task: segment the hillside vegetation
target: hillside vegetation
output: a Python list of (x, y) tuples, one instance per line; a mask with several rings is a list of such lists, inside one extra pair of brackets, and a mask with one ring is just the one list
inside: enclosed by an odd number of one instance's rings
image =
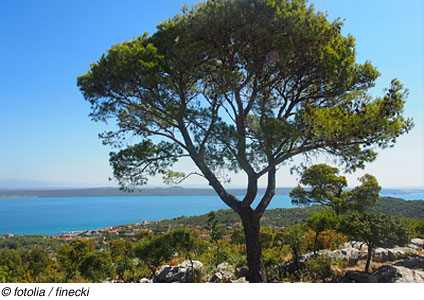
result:
[[(417, 220), (424, 219), (424, 200), (406, 200), (398, 198), (386, 197), (382, 197), (380, 201), (372, 207), (369, 211), (393, 215), (397, 217), (408, 218)], [(305, 222), (311, 212), (321, 210), (323, 207), (316, 205), (293, 208), (282, 208), (270, 209), (266, 211), (261, 221), (261, 226), (272, 227), (286, 227)], [(165, 232), (170, 229), (183, 227), (187, 228), (196, 227), (201, 228), (206, 224), (208, 216), (205, 214), (203, 215), (187, 217), (183, 216), (176, 218), (167, 220), (163, 220), (157, 223), (148, 225), (149, 228), (156, 232)], [(239, 217), (234, 211), (228, 209), (217, 211), (216, 217), (219, 223), (224, 226), (237, 228), (240, 227), (241, 221)]]

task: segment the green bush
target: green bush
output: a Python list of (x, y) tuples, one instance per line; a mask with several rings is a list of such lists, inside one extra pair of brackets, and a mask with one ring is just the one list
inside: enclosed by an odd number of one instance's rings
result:
[(332, 267), (333, 264), (331, 259), (327, 257), (323, 256), (317, 256), (319, 257), (309, 259), (305, 262), (305, 266), (302, 272), (302, 281), (322, 282), (326, 282), (333, 278), (334, 274)]

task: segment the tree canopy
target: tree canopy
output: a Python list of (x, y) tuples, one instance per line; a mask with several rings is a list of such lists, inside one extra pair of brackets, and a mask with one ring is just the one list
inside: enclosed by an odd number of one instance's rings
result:
[(347, 181), (345, 177), (338, 175), (339, 169), (329, 166), (325, 164), (317, 164), (303, 171), (301, 175), (300, 184), (310, 189), (306, 190), (299, 185), (290, 192), (290, 196), (293, 204), (300, 205), (319, 204), (327, 206), (334, 210), (337, 214), (349, 210), (364, 211), (380, 200), (379, 193), (381, 188), (374, 176), (367, 174), (358, 179), (362, 184), (349, 191), (344, 190), (347, 186)]
[(313, 250), (315, 256), (317, 256), (316, 252), (317, 248), (317, 243), (319, 234), (325, 230), (336, 229), (340, 220), (338, 215), (334, 212), (327, 210), (323, 210), (315, 212), (311, 212), (307, 219), (307, 226), (312, 229), (315, 233), (314, 246)]
[(398, 218), (390, 215), (365, 212), (354, 212), (354, 213), (344, 216), (341, 221), (339, 230), (355, 241), (365, 242), (368, 247), (368, 256), (365, 271), (368, 273), (373, 253), (373, 250), (377, 247), (383, 247), (387, 248), (397, 246), (403, 246), (408, 244), (413, 233), (412, 225), (407, 220)]
[[(341, 35), (342, 21), (328, 22), (325, 14), (316, 11), (303, 0), (217, 0), (203, 2), (160, 24), (153, 35), (144, 34), (133, 40), (114, 45), (93, 64), (87, 73), (78, 77), (78, 85), (86, 100), (91, 103), (91, 117), (97, 121), (116, 120), (118, 129), (102, 134), (103, 141), (124, 149), (111, 154), (110, 161), (116, 178), (122, 186), (146, 184), (149, 176), (160, 174), (173, 175), (168, 171), (181, 157), (190, 157), (198, 168), (197, 174), (203, 176), (224, 202), (240, 215), (244, 226), (252, 281), (266, 281), (260, 257), (259, 221), (275, 193), (277, 167), (298, 155), (330, 154), (350, 171), (374, 160), (377, 148), (391, 147), (398, 136), (412, 128), (412, 121), (403, 117), (403, 107), (407, 94), (401, 83), (394, 78), (382, 97), (372, 97), (368, 92), (380, 74), (369, 62), (357, 63), (355, 57), (355, 38)], [(226, 171), (243, 171), (247, 177), (247, 192), (242, 200), (227, 192), (223, 185)], [(258, 179), (267, 175), (268, 188), (256, 207), (250, 207), (257, 195)], [(177, 178), (186, 178), (181, 173), (176, 171)]]

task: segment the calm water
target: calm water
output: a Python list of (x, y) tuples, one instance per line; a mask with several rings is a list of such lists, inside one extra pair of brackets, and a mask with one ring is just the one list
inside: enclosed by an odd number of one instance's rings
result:
[[(224, 209), (229, 208), (216, 196), (138, 196), (136, 197), (64, 197), (0, 199), (0, 234), (12, 233), (17, 234), (40, 234), (53, 235), (64, 231), (97, 229), (115, 225), (172, 218), (182, 216), (190, 216), (207, 213), (212, 210)], [(292, 207), (289, 196), (283, 195), (276, 195), (268, 208), (285, 208)], [(410, 200), (417, 199), (424, 199), (424, 193), (406, 194), (386, 195)]]

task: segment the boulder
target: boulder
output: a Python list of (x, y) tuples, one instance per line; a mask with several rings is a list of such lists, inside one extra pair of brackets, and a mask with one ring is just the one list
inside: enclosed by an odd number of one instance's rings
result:
[(152, 283), (152, 280), (145, 278), (143, 278), (139, 280), (139, 283)]
[(371, 279), (371, 275), (364, 272), (352, 271), (348, 271), (340, 282), (345, 283), (369, 283)]
[(209, 282), (214, 283), (227, 283), (232, 282), (233, 277), (234, 279), (234, 274), (230, 272), (226, 271), (221, 271), (223, 272), (216, 272), (211, 278)]
[(407, 247), (396, 247), (394, 248), (388, 249), (389, 255), (389, 259), (393, 261), (407, 256), (412, 254), (413, 255), (419, 254), (417, 253), (419, 252), (415, 249)]
[(372, 274), (370, 282), (373, 283), (424, 283), (424, 272), (407, 268), (402, 266), (397, 266), (389, 265), (387, 266), (383, 266), (379, 268)]
[(418, 247), (422, 249), (423, 247), (424, 249), (424, 239), (419, 238), (415, 238), (411, 240), (411, 244)]
[(357, 263), (359, 259), (360, 260), (366, 259), (367, 255), (367, 251), (359, 251), (358, 249), (354, 248), (342, 248), (344, 249), (339, 249), (331, 251), (329, 250), (325, 250), (319, 251), (319, 255), (324, 255), (329, 257), (332, 259), (336, 259), (346, 261), (350, 263)]
[(402, 266), (411, 269), (420, 269), (424, 271), (424, 256), (409, 256), (404, 259), (399, 261), (394, 264), (396, 266)]
[(412, 256), (399, 261), (392, 265), (386, 265), (379, 268), (371, 274), (368, 274), (364, 272), (348, 271), (343, 278), (337, 278), (332, 282), (347, 283), (420, 283), (424, 283), (424, 256)]
[[(161, 283), (184, 282), (189, 282), (191, 279), (191, 263), (188, 259), (182, 263), (176, 266), (172, 266), (166, 265), (162, 266), (156, 273), (153, 282)], [(193, 269), (201, 269), (204, 265), (199, 261), (193, 261)]]
[(373, 258), (371, 259), (375, 262), (384, 262), (394, 260), (394, 254), (389, 252), (389, 250), (384, 248), (376, 248), (374, 251)]
[(234, 266), (231, 265), (227, 263), (222, 263), (218, 265), (216, 269), (217, 269), (218, 272), (228, 271), (229, 272), (234, 273), (235, 269), (234, 271)]

